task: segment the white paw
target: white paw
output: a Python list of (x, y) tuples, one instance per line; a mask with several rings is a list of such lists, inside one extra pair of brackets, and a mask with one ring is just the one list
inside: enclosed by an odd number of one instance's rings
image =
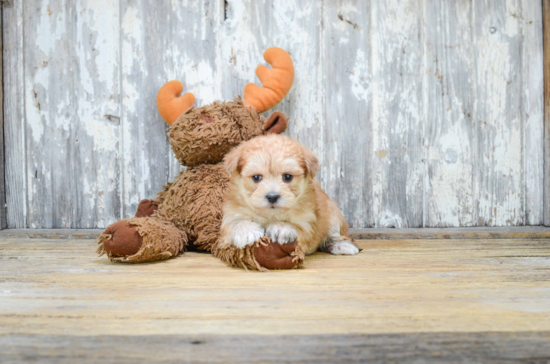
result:
[(276, 224), (269, 225), (266, 230), (266, 234), (273, 242), (277, 242), (280, 244), (292, 243), (296, 241), (298, 237), (298, 235), (295, 229), (291, 224), (285, 223), (274, 223)]
[(334, 242), (328, 247), (327, 251), (328, 253), (336, 255), (353, 255), (359, 253), (359, 249), (352, 243), (351, 242), (346, 240), (345, 240)]
[(264, 236), (264, 230), (262, 226), (257, 223), (251, 221), (247, 221), (243, 220), (235, 224), (231, 232), (231, 240), (232, 244), (238, 248), (243, 248), (247, 246), (252, 244)]

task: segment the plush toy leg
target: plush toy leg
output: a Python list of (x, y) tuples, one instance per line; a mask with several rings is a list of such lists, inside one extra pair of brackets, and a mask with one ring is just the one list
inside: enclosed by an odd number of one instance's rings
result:
[(143, 218), (132, 218), (118, 221), (107, 228), (101, 236), (98, 242), (100, 245), (97, 251), (100, 256), (106, 254), (111, 261), (115, 261), (133, 263), (148, 262), (166, 259), (177, 256), (179, 253), (183, 252), (187, 244), (187, 235), (172, 224), (156, 217), (147, 217)]
[(264, 237), (252, 245), (241, 249), (232, 245), (226, 246), (216, 245), (212, 251), (215, 256), (230, 265), (247, 269), (257, 270), (266, 272), (270, 269), (286, 269), (301, 268), (303, 265), (304, 253), (296, 243), (282, 244), (272, 242), (268, 237)]
[(145, 199), (140, 201), (138, 208), (136, 212), (135, 217), (145, 217), (152, 216), (155, 211), (158, 210), (158, 204), (154, 202), (156, 201)]

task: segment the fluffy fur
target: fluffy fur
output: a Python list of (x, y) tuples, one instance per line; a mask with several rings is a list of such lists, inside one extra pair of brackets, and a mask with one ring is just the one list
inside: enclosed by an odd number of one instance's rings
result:
[(230, 175), (221, 161), (228, 151), (242, 142), (263, 133), (281, 133), (286, 129), (287, 119), (283, 113), (275, 111), (266, 119), (256, 112), (245, 107), (239, 97), (233, 102), (218, 102), (198, 108), (193, 108), (182, 114), (171, 126), (168, 136), (174, 152), (180, 162), (188, 167), (172, 182), (165, 186), (155, 199), (141, 201), (135, 218), (121, 220), (109, 226), (100, 237), (98, 251), (100, 255), (106, 254), (112, 261), (131, 263), (154, 261), (175, 257), (187, 249), (211, 251), (214, 255), (233, 266), (260, 270), (297, 268), (302, 266), (304, 254), (299, 248), (274, 244), (265, 236), (255, 245), (240, 249), (233, 246), (221, 247), (218, 240), (222, 216), (223, 198), (228, 187)]
[(307, 254), (311, 254), (319, 249), (334, 254), (355, 254), (360, 251), (353, 243), (348, 234), (348, 225), (337, 206), (321, 188), (319, 182), (314, 180), (318, 167), (318, 160), (312, 153), (299, 143), (285, 136), (273, 134), (254, 138), (233, 149), (224, 159), (225, 166), (231, 176), (224, 202), (220, 241), (221, 246), (234, 246), (241, 249), (251, 245), (265, 235), (280, 244), (295, 243)]

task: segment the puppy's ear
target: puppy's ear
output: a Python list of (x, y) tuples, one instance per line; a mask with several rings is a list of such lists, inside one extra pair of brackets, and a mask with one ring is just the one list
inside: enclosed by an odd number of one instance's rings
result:
[(240, 145), (232, 149), (224, 158), (224, 166), (230, 175), (234, 172), (239, 169), (240, 161), (243, 149), (243, 144), (240, 144)]
[(303, 147), (302, 146), (303, 152), (303, 158), (305, 166), (306, 169), (308, 174), (310, 174), (312, 178), (317, 174), (319, 167), (319, 162), (316, 156), (310, 152), (307, 148)]

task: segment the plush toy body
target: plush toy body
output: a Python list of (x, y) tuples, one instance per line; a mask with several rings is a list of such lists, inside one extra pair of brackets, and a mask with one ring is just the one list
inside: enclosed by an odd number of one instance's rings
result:
[(198, 108), (192, 107), (195, 97), (188, 93), (178, 98), (184, 86), (176, 81), (171, 81), (162, 87), (157, 97), (157, 104), (162, 117), (171, 127), (168, 134), (173, 151), (181, 164), (188, 167), (153, 200), (141, 200), (135, 217), (118, 221), (107, 228), (100, 238), (98, 253), (105, 254), (113, 261), (133, 263), (155, 261), (174, 257), (191, 247), (212, 252), (221, 259), (234, 266), (260, 270), (279, 268), (287, 269), (300, 266), (304, 256), (294, 243), (281, 245), (265, 237), (251, 246), (241, 249), (233, 247), (223, 248), (217, 245), (222, 216), (223, 199), (229, 182), (229, 174), (220, 163), (229, 150), (244, 141), (265, 133), (281, 133), (286, 129), (287, 119), (283, 112), (274, 112), (266, 119), (259, 114), (271, 108), (281, 101), (288, 92), (292, 83), (294, 71), (290, 57), (283, 49), (271, 48), (264, 53), (264, 58), (272, 65), (273, 70), (260, 65), (256, 71), (264, 87), (251, 84), (246, 85), (244, 103), (238, 98), (231, 102), (218, 102)]

